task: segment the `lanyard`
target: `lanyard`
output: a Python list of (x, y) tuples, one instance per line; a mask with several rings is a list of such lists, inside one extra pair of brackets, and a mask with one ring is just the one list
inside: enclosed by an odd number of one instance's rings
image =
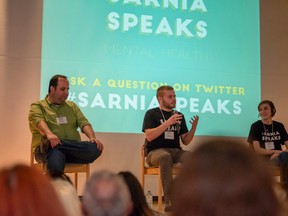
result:
[(161, 113), (165, 123), (166, 120), (162, 111), (160, 107), (159, 108), (159, 109)]
[[(265, 124), (262, 122), (264, 129), (265, 132), (268, 132), (268, 129), (266, 129)], [(274, 135), (273, 122), (272, 123), (272, 135)]]
[[(165, 123), (166, 119), (160, 107), (159, 108), (159, 109), (164, 120)], [(173, 114), (173, 109), (172, 112)]]

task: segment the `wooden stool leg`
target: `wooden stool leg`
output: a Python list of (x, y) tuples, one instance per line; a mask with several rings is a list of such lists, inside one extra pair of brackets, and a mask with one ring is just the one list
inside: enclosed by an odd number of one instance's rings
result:
[(87, 182), (90, 176), (90, 168), (88, 166), (86, 173), (86, 182)]
[(158, 178), (158, 210), (162, 210), (162, 182), (160, 173), (160, 169), (159, 171)]
[(75, 173), (74, 184), (75, 182), (75, 188), (77, 192), (78, 182), (78, 173)]
[(144, 185), (145, 177), (144, 170), (141, 175), (141, 178), (140, 183), (144, 191)]

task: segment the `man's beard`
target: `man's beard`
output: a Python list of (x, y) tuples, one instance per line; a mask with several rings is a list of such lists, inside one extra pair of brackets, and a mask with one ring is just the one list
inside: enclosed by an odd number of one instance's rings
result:
[(171, 109), (175, 108), (175, 104), (167, 103), (164, 101), (163, 102), (163, 106), (166, 108)]

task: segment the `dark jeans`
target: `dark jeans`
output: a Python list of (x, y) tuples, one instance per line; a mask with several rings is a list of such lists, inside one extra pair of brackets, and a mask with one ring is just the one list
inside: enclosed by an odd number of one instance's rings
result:
[(56, 147), (49, 150), (47, 154), (40, 153), (40, 146), (37, 147), (35, 151), (35, 160), (38, 162), (43, 162), (47, 163), (47, 170), (53, 170), (64, 171), (65, 163), (91, 163), (97, 159), (101, 155), (102, 151), (98, 149), (96, 144), (86, 141), (73, 141), (61, 140), (61, 144), (57, 145)]
[(284, 151), (285, 152), (281, 152), (278, 157), (274, 158), (272, 161), (273, 164), (280, 167), (280, 181), (283, 187), (288, 191), (288, 152)]
[(281, 152), (278, 157), (275, 158), (271, 161), (277, 166), (281, 166), (279, 167), (284, 166), (288, 166), (288, 152), (284, 151), (285, 152)]

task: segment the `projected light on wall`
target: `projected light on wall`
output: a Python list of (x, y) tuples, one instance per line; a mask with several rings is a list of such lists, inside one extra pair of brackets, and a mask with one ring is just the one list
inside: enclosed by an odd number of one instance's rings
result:
[(69, 99), (78, 104), (98, 132), (127, 133), (141, 133), (142, 121), (147, 109), (158, 106), (155, 96), (155, 92), (158, 87), (165, 84), (173, 86), (177, 96), (177, 110), (183, 112), (187, 118), (197, 114), (200, 118), (199, 127), (197, 131), (197, 135), (237, 136), (242, 137), (247, 135), (251, 123), (257, 115), (256, 107), (260, 99), (260, 65), (259, 0), (220, 0), (216, 1), (206, 0), (93, 0), (44, 0), (42, 52), (41, 87), (41, 98), (46, 97), (49, 79), (56, 74), (63, 74), (69, 77), (70, 83), (70, 90)]

